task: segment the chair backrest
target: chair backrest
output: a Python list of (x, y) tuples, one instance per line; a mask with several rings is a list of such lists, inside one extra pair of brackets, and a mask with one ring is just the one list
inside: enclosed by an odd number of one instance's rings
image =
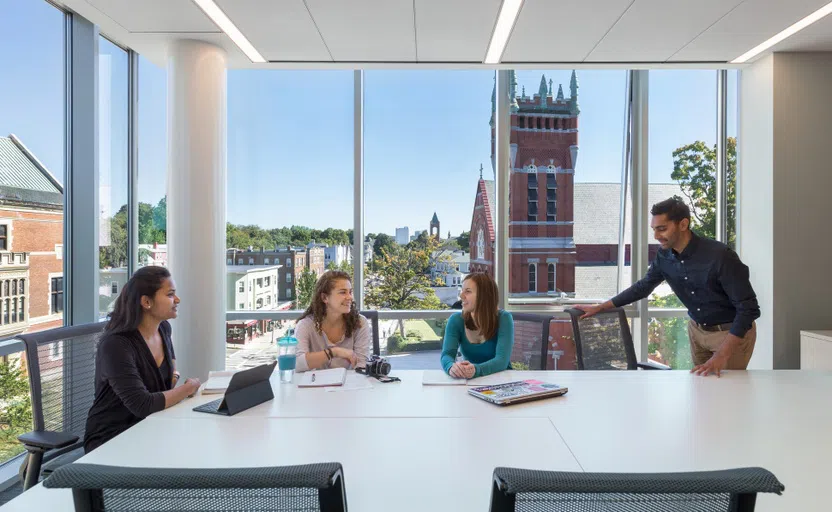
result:
[(17, 336), (25, 343), (32, 403), (34, 430), (39, 431), (47, 430), (74, 434), (83, 439), (87, 415), (95, 396), (95, 384), (94, 380), (96, 348), (106, 325), (105, 321), (96, 323), (59, 328)]
[(379, 323), (378, 312), (375, 310), (364, 310), (359, 312), (371, 322), (372, 330), (372, 334), (373, 346), (372, 344), (373, 355), (380, 355), (379, 328)]
[(551, 346), (550, 325), (552, 317), (548, 315), (525, 313), (512, 313), (515, 337), (514, 348), (511, 359), (511, 363), (518, 363), (530, 370), (547, 370), (549, 351)]
[(518, 510), (541, 512), (554, 512), (588, 510), (602, 510), (606, 512), (667, 512), (681, 510), (695, 510), (699, 512), (750, 512), (754, 509), (757, 493), (782, 493), (784, 487), (773, 474), (763, 468), (744, 468), (716, 471), (680, 473), (635, 473), (631, 474), (556, 472), (497, 467), (494, 472), (490, 512), (506, 512)]
[(330, 512), (345, 512), (347, 508), (342, 467), (340, 463), (326, 463), (280, 467), (190, 469), (121, 467), (74, 463), (57, 469), (43, 484), (45, 488), (72, 488), (76, 512), (113, 512), (139, 510), (151, 502), (153, 510), (201, 511), (210, 510), (256, 510), (265, 512), (295, 510)]
[(571, 317), (574, 338), (577, 356), (577, 369), (582, 370), (637, 370), (638, 368), (631, 331), (624, 310), (620, 308), (614, 308), (585, 319), (579, 318), (585, 313), (577, 309), (571, 309), (567, 310)]

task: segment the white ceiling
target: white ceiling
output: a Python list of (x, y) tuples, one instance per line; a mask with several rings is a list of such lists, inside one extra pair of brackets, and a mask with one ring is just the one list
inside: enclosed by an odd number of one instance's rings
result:
[[(139, 52), (158, 64), (164, 63), (169, 42), (186, 37), (211, 42), (227, 49), (230, 67), (353, 67), (386, 63), (426, 66), (481, 66), (502, 0), (215, 0), (270, 64), (253, 65), (224, 33), (190, 0), (62, 0), (63, 5), (98, 24), (105, 35)], [(584, 66), (637, 63), (660, 65), (720, 64), (732, 60), (830, 1), (826, 0), (525, 0), (502, 59), (502, 65), (562, 64)], [(832, 15), (777, 45), (772, 51), (832, 51)]]

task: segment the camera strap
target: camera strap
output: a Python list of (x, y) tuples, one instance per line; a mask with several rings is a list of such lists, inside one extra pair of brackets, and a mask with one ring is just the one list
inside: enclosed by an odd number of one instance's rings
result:
[(397, 377), (385, 376), (372, 375), (367, 372), (365, 368), (356, 368), (356, 372), (363, 375), (374, 378), (382, 383), (401, 382), (401, 379)]

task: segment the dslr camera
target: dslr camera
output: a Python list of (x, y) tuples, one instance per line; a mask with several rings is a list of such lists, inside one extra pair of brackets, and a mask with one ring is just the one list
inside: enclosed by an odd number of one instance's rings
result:
[(384, 358), (373, 354), (367, 359), (366, 366), (363, 373), (371, 377), (382, 377), (388, 375), (391, 370), (391, 364)]

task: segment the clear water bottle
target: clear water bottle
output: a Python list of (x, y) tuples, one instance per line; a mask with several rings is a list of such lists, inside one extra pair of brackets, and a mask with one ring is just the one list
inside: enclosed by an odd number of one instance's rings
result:
[(298, 340), (293, 336), (285, 336), (278, 339), (277, 343), (278, 347), (278, 366), (280, 374), (280, 379), (281, 383), (291, 383), (293, 378), (293, 374), (296, 367), (297, 350)]

